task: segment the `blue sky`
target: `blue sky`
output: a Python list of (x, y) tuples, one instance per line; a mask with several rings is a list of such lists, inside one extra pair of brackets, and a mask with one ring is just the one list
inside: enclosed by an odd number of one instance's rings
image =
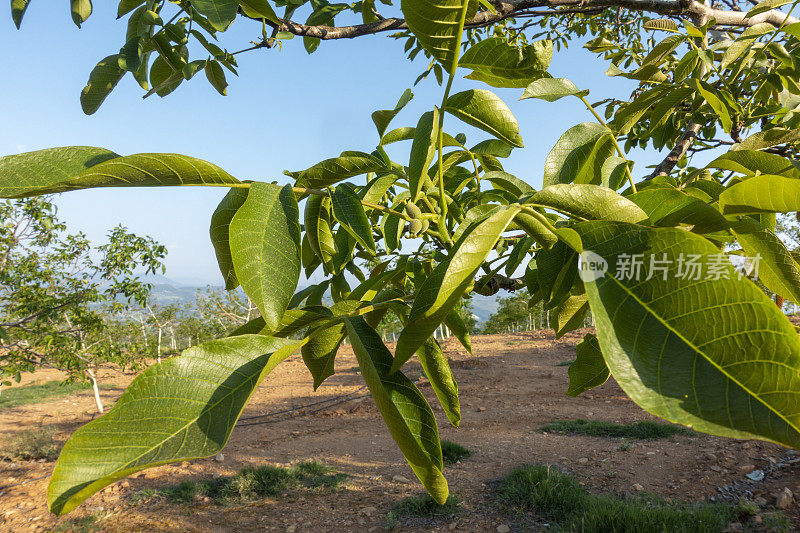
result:
[[(78, 97), (95, 62), (119, 49), (124, 38), (125, 20), (115, 21), (116, 3), (95, 2), (95, 12), (79, 31), (71, 21), (67, 3), (55, 10), (48, 2), (33, 1), (19, 31), (14, 28), (8, 6), (0, 14), (0, 47), (11, 52), (5, 55), (5, 74), (0, 80), (0, 117), (0, 156), (55, 146), (82, 145), (101, 146), (125, 155), (141, 152), (177, 152), (212, 161), (238, 178), (288, 181), (282, 170), (298, 170), (346, 150), (372, 151), (378, 139), (369, 114), (376, 109), (392, 108), (405, 88), (410, 87), (427, 64), (423, 57), (412, 63), (403, 56), (403, 43), (381, 35), (348, 40), (323, 42), (315, 54), (307, 55), (299, 38), (286, 42), (282, 50), (258, 50), (238, 56), (240, 77), (229, 76), (228, 97), (218, 96), (201, 74), (166, 98), (141, 98), (143, 90), (127, 75), (94, 116), (83, 115)], [(71, 231), (84, 231), (92, 240), (100, 242), (107, 231), (120, 222), (136, 233), (150, 235), (168, 246), (167, 276), (217, 284), (221, 282), (208, 236), (209, 217), (225, 191), (218, 188), (185, 187), (150, 189), (106, 189), (65, 193), (56, 202)], [(496, 90), (517, 116), (526, 147), (504, 162), (506, 169), (537, 188), (541, 186), (544, 159), (560, 135), (571, 126), (593, 118), (572, 98), (553, 103), (530, 100), (518, 102), (522, 90)], [(626, 95), (634, 88), (630, 81), (603, 75), (608, 65), (574, 43), (568, 50), (556, 53), (549, 72), (569, 78), (580, 87), (593, 89), (589, 99), (597, 100), (615, 93)], [(414, 88), (415, 98), (391, 126), (414, 126), (419, 115), (441, 101), (441, 89), (431, 77)], [(230, 50), (241, 49), (260, 37), (260, 25), (242, 20), (221, 36), (222, 45)], [(448, 117), (446, 128), (449, 133), (466, 132), (472, 144), (486, 137)], [(405, 162), (410, 144), (400, 142), (390, 151), (395, 160)], [(462, 71), (452, 91), (480, 87), (477, 83), (461, 78), (469, 71)]]

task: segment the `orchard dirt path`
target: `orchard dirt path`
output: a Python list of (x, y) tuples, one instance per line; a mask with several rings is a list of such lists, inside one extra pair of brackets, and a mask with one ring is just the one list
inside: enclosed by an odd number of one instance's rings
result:
[[(741, 441), (697, 435), (650, 441), (629, 441), (630, 449), (620, 450), (620, 440), (544, 433), (539, 428), (551, 420), (584, 418), (624, 423), (653, 418), (629, 401), (613, 381), (578, 398), (566, 397), (567, 367), (555, 364), (574, 358), (574, 347), (587, 331), (578, 331), (555, 341), (552, 332), (473, 336), (474, 356), (468, 355), (453, 338), (443, 344), (458, 381), (462, 405), (461, 429), (450, 427), (428, 384), (421, 385), (439, 420), (441, 436), (469, 448), (474, 455), (445, 470), (452, 492), (463, 500), (461, 513), (437, 521), (400, 524), (395, 531), (495, 531), (502, 523), (521, 531), (516, 518), (498, 511), (492, 500), (497, 481), (515, 466), (533, 463), (558, 464), (591, 490), (630, 493), (639, 489), (672, 498), (702, 501), (718, 494), (716, 488), (743, 479), (745, 473), (794, 456), (784, 448), (756, 441)], [(98, 512), (107, 517), (100, 524), (103, 531), (385, 531), (386, 515), (402, 498), (423, 492), (389, 435), (370, 398), (358, 398), (306, 417), (235, 429), (221, 461), (211, 458), (147, 470), (103, 490), (66, 518), (57, 519), (48, 514), (45, 504), (47, 478), (0, 490), (0, 531), (48, 531), (68, 521)], [(201, 502), (188, 506), (159, 500), (133, 506), (129, 497), (136, 491), (222, 475), (231, 475), (246, 466), (268, 464), (284, 465), (313, 458), (350, 476), (341, 490), (333, 492), (290, 491), (282, 496), (231, 507)], [(281, 364), (256, 392), (242, 417), (269, 413), (356, 391), (363, 385), (354, 356), (346, 346), (336, 359), (337, 372), (314, 394), (311, 379), (298, 353)], [(62, 438), (93, 418), (91, 393), (85, 391), (67, 398), (0, 411), (0, 439), (14, 431), (55, 424)], [(800, 495), (800, 463), (786, 466), (757, 485), (754, 497), (763, 497), (771, 506), (784, 486)], [(50, 474), (53, 463), (0, 462), (0, 487)], [(133, 376), (105, 375), (102, 382), (119, 386), (102, 392), (110, 406)], [(800, 525), (796, 503), (787, 511), (795, 526)], [(413, 380), (421, 373), (414, 361), (405, 368)], [(42, 373), (34, 378), (44, 380), (55, 378)]]

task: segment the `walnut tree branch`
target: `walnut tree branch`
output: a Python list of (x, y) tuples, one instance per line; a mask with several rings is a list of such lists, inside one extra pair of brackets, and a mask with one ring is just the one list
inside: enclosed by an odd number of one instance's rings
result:
[(655, 177), (669, 174), (679, 161), (686, 153), (694, 141), (702, 126), (694, 122), (689, 122), (687, 127), (672, 150), (669, 153), (656, 167), (651, 175), (645, 179), (651, 179)]
[[(790, 24), (799, 21), (796, 17), (787, 17), (785, 13), (774, 9), (745, 19), (746, 12), (740, 11), (715, 9), (695, 0), (509, 0), (498, 0), (494, 2), (495, 12), (482, 11), (466, 24), (467, 28), (482, 27), (511, 17), (523, 15), (533, 8), (543, 8), (552, 9), (578, 7), (583, 10), (610, 8), (621, 8), (633, 11), (653, 13), (664, 16), (681, 16), (715, 18), (717, 26), (753, 26), (760, 23), (766, 22), (778, 27), (782, 24)], [(324, 40), (347, 39), (401, 29), (408, 29), (403, 18), (387, 18), (379, 21), (349, 26), (341, 26), (307, 25), (285, 20), (280, 24), (266, 22), (275, 29), (291, 33), (298, 36), (313, 37)], [(546, 11), (540, 15), (558, 15), (559, 11)]]

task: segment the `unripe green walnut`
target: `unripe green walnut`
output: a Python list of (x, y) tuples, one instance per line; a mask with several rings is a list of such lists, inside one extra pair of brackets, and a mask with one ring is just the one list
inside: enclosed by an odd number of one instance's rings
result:
[(408, 228), (409, 233), (413, 236), (417, 235), (422, 231), (423, 227), (423, 223), (420, 219), (415, 219), (410, 222)]
[(421, 209), (414, 204), (410, 202), (406, 204), (404, 209), (406, 214), (413, 219), (419, 219), (422, 217), (422, 213)]

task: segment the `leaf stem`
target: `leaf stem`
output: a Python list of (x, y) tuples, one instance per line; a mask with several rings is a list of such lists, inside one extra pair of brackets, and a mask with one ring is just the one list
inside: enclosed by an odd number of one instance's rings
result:
[(520, 205), (520, 208), (535, 218), (546, 227), (550, 231), (557, 235), (556, 228), (548, 221), (546, 217), (533, 208), (528, 205)]
[[(360, 200), (363, 206), (396, 216), (406, 221), (410, 221), (411, 219), (408, 215), (377, 204)], [(319, 196), (328, 196), (328, 192), (324, 190), (298, 187), (292, 187), (294, 193), (307, 194)]]
[(445, 192), (443, 169), (443, 148), (444, 138), (443, 134), (445, 107), (454, 79), (455, 68), (448, 77), (448, 81), (443, 95), (442, 102), (439, 112), (438, 135), (437, 145), (438, 153), (438, 181), (440, 196), (441, 216), (438, 225), (441, 238), (449, 244), (453, 243), (447, 231), (447, 226), (446, 222), (448, 209)]

